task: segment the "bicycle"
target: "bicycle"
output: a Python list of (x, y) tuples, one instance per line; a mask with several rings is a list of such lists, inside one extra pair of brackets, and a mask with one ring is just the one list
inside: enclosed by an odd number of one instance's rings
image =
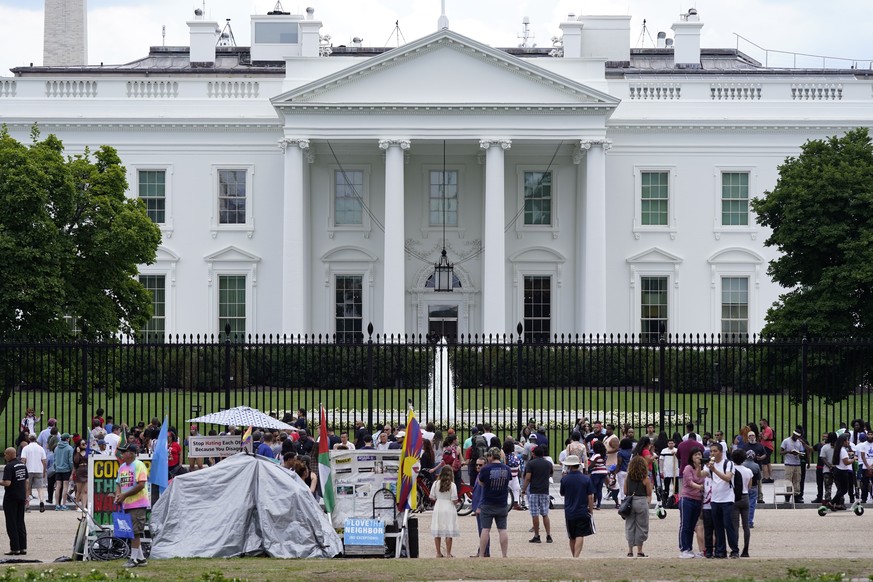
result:
[[(74, 539), (72, 557), (74, 561), (83, 561), (87, 555), (88, 559), (99, 561), (110, 561), (124, 559), (129, 557), (131, 548), (129, 539), (115, 537), (112, 526), (98, 524), (90, 512), (80, 504), (76, 503), (77, 508), (81, 511), (82, 515), (79, 519), (79, 525)], [(149, 556), (151, 543), (147, 526), (145, 534), (141, 541), (141, 548), (145, 557)]]

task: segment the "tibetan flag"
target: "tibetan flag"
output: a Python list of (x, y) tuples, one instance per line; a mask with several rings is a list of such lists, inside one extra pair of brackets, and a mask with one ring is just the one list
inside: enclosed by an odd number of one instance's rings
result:
[(253, 427), (249, 426), (243, 434), (242, 437), (242, 444), (241, 449), (250, 449), (253, 443), (253, 436), (252, 438), (253, 431)]
[(410, 407), (400, 459), (400, 467), (396, 491), (396, 503), (398, 511), (402, 511), (406, 509), (415, 510), (418, 506), (416, 480), (417, 472), (414, 467), (419, 464), (423, 443), (423, 438), (420, 426), (414, 415), (414, 410)]
[(318, 476), (321, 487), (326, 513), (332, 513), (335, 506), (335, 493), (331, 474), (329, 449), (330, 451), (330, 446), (327, 431), (327, 421), (325, 409), (321, 405), (320, 414), (319, 439), (318, 446)]
[(149, 474), (149, 483), (157, 486), (160, 495), (167, 488), (169, 479), (168, 470), (169, 455), (168, 454), (168, 417), (165, 415), (160, 431), (159, 435), (152, 445), (153, 452)]

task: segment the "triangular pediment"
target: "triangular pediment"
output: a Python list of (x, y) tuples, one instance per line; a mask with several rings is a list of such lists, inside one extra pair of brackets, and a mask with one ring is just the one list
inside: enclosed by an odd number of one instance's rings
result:
[(272, 101), (276, 107), (338, 107), (394, 104), (409, 108), (449, 107), (468, 108), (496, 105), (613, 109), (619, 104), (618, 99), (535, 65), (530, 59), (521, 59), (448, 30), (443, 30), (355, 65), (275, 97)]
[(682, 258), (657, 247), (652, 248), (627, 258), (626, 261), (630, 264), (663, 264), (667, 263), (678, 264), (683, 262)]
[(231, 245), (204, 257), (205, 261), (210, 263), (215, 262), (247, 262), (245, 263), (259, 262), (261, 259), (257, 256), (232, 245)]

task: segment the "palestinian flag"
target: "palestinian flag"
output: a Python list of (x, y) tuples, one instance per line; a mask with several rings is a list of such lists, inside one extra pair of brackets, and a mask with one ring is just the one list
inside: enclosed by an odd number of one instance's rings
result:
[(320, 408), (319, 442), (318, 457), (318, 475), (321, 486), (325, 509), (328, 514), (332, 513), (335, 506), (335, 492), (331, 474), (330, 459), (330, 446), (327, 431), (327, 421), (325, 409), (322, 404)]

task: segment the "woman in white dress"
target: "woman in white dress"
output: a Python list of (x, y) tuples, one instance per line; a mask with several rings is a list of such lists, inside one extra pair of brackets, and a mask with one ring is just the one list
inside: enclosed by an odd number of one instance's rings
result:
[[(457, 488), (454, 482), (454, 474), (451, 467), (444, 465), (439, 474), (439, 479), (431, 488), (430, 498), (435, 501), (431, 525), (431, 533), (434, 537), (435, 548), (437, 558), (447, 557), (452, 558), (452, 550), (453, 538), (458, 537), (460, 533), (459, 528), (456, 504), (458, 499)], [(446, 551), (445, 556), (442, 552), (441, 543), (443, 537), (446, 542)]]

